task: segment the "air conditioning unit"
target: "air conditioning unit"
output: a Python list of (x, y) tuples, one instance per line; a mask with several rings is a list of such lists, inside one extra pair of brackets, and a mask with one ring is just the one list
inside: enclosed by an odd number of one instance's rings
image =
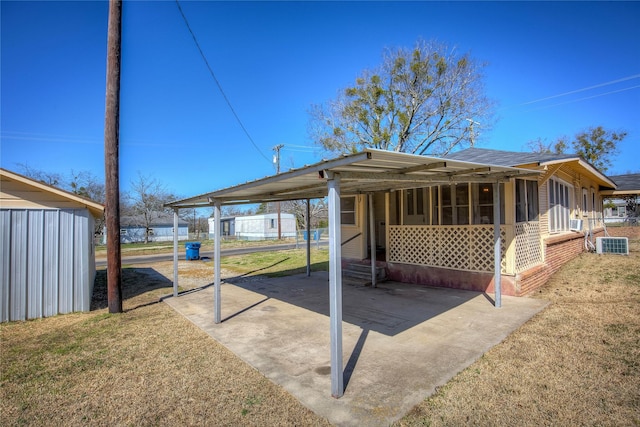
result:
[(570, 231), (575, 231), (579, 232), (582, 231), (582, 220), (580, 219), (570, 219), (569, 227)]
[(599, 254), (607, 253), (629, 255), (628, 237), (596, 237), (596, 252)]

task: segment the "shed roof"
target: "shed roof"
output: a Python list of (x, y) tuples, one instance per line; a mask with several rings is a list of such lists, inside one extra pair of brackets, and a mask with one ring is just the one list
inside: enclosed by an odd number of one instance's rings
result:
[(361, 152), (323, 161), (312, 165), (227, 188), (171, 202), (167, 206), (178, 208), (200, 207), (213, 205), (217, 201), (222, 205), (320, 198), (327, 195), (327, 178), (332, 174), (339, 174), (341, 178), (341, 194), (354, 194), (412, 188), (441, 183), (470, 182), (496, 182), (516, 176), (538, 175), (541, 171), (499, 165), (447, 159), (372, 149), (367, 149)]
[(104, 212), (104, 206), (96, 202), (78, 195), (43, 183), (10, 171), (0, 168), (0, 203), (3, 208), (49, 208), (62, 209), (85, 208), (89, 210), (93, 217), (98, 218), (102, 217)]

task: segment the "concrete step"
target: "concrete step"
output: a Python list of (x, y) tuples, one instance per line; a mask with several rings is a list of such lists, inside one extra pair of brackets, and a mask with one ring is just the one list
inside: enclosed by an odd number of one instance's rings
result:
[[(357, 264), (353, 263), (346, 266), (342, 271), (345, 278), (357, 279), (365, 281), (371, 281), (371, 266), (364, 264)], [(377, 281), (382, 281), (386, 280), (386, 271), (384, 267), (376, 267), (376, 277)]]

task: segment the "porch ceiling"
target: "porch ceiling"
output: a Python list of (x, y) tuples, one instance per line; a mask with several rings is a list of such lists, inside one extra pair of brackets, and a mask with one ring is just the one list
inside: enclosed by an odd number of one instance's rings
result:
[(332, 174), (340, 174), (341, 194), (355, 194), (379, 191), (389, 191), (438, 184), (465, 182), (495, 182), (507, 180), (512, 177), (538, 175), (542, 171), (453, 160), (372, 149), (368, 149), (362, 152), (324, 161), (308, 166), (227, 188), (172, 202), (166, 206), (176, 208), (189, 208), (211, 206), (217, 201), (222, 205), (229, 205), (320, 198), (327, 196), (327, 177)]

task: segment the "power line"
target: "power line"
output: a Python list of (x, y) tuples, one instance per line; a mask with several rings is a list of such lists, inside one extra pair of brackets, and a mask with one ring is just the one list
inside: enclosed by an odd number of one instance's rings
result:
[[(640, 74), (636, 74), (629, 76), (625, 77), (615, 80), (591, 86), (567, 92), (555, 95), (550, 96), (543, 98), (519, 104), (519, 106), (522, 106), (540, 102), (555, 98), (564, 96), (589, 90), (618, 83), (638, 78), (640, 77)], [(628, 89), (633, 89), (632, 87)]]
[(252, 138), (242, 122), (224, 91), (199, 44), (195, 35), (191, 28), (178, 0), (175, 0), (180, 13), (190, 33), (199, 52), (205, 63), (219, 90), (231, 111), (242, 129), (249, 140), (262, 157), (269, 162), (271, 162), (269, 158), (262, 152)]
[(544, 106), (524, 111), (526, 112), (530, 112), (548, 108), (559, 106), (572, 103), (586, 100), (603, 96), (621, 92), (634, 89), (640, 88), (640, 85), (629, 87), (604, 93), (590, 96), (577, 99), (563, 102), (551, 105)]

